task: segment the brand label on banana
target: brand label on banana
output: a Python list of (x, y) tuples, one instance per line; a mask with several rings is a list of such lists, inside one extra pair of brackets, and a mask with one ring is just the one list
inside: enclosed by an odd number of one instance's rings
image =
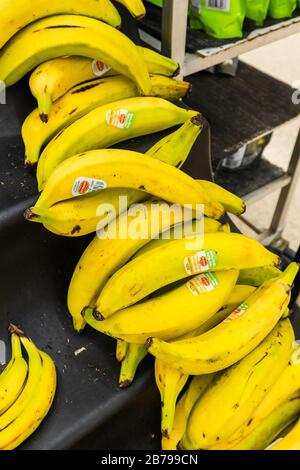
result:
[(74, 197), (81, 196), (97, 191), (106, 189), (107, 185), (105, 181), (90, 178), (84, 177), (81, 177), (77, 178), (73, 185), (72, 194)]
[(102, 76), (111, 70), (111, 67), (108, 66), (101, 61), (99, 60), (94, 60), (92, 63), (92, 70), (95, 76), (100, 77)]
[(116, 127), (120, 129), (128, 129), (132, 126), (134, 115), (134, 113), (132, 113), (127, 110), (119, 109), (120, 110), (109, 111), (107, 112), (106, 119), (107, 124), (111, 126)]
[(217, 255), (215, 251), (211, 250), (201, 251), (190, 257), (185, 257), (184, 262), (184, 266), (187, 274), (190, 275), (201, 273), (211, 270), (216, 268), (217, 262)]
[(191, 280), (186, 284), (187, 287), (193, 295), (198, 296), (205, 293), (212, 291), (218, 288), (219, 284), (219, 280), (215, 273), (207, 273), (205, 274), (201, 274), (197, 276)]
[(230, 322), (240, 317), (241, 316), (248, 310), (249, 306), (247, 303), (243, 303), (230, 314), (224, 321), (225, 323)]

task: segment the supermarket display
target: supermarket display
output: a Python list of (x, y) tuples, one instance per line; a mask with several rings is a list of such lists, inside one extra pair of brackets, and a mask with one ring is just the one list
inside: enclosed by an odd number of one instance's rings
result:
[[(0, 450), (12, 450), (20, 446), (44, 423), (43, 432), (47, 434), (47, 416), (57, 395), (59, 405), (71, 413), (82, 390), (74, 383), (72, 395), (63, 397), (65, 383), (71, 382), (66, 360), (70, 355), (83, 365), (82, 370), (96, 369), (97, 379), (87, 375), (91, 386), (106, 380), (109, 368), (99, 366), (101, 358), (91, 355), (89, 349), (91, 332), (98, 343), (110, 341), (114, 348), (111, 356), (117, 369), (114, 385), (118, 390), (115, 416), (120, 412), (122, 399), (137, 377), (141, 363), (148, 359), (161, 401), (161, 446), (163, 450), (300, 449), (300, 350), (289, 315), (291, 292), (300, 267), (295, 261), (281, 267), (278, 254), (257, 240), (235, 232), (226, 213), (239, 217), (246, 212), (246, 201), (212, 181), (193, 177), (183, 170), (198, 139), (206, 133), (208, 124), (201, 113), (184, 105), (181, 101), (191, 90), (190, 81), (174, 80), (180, 68), (177, 62), (153, 50), (137, 45), (120, 29), (121, 15), (110, 0), (79, 0), (74, 7), (69, 0), (54, 1), (51, 5), (42, 0), (35, 2), (34, 7), (19, 0), (7, 0), (0, 10), (0, 78), (9, 88), (23, 79), (38, 104), (22, 124), (25, 172), (36, 173), (38, 197), (25, 200), (27, 208), (20, 222), (41, 234), (46, 253), (49, 238), (66, 242), (65, 259), (71, 258), (67, 247), (81, 241), (77, 248), (80, 258), (71, 260), (74, 266), (68, 289), (60, 289), (69, 317), (56, 305), (67, 339), (64, 349), (58, 351), (43, 323), (43, 309), (46, 303), (38, 286), (32, 295), (41, 302), (41, 314), (35, 328), (43, 330), (44, 345), (41, 350), (18, 326), (10, 324), (11, 358), (0, 375)], [(245, 14), (261, 26), (267, 14), (279, 18), (278, 2), (224, 1), (191, 1), (190, 22), (216, 38), (242, 37)], [(245, 146), (239, 167), (258, 158), (266, 144), (266, 137)], [(142, 0), (117, 0), (138, 21), (146, 15)], [(128, 149), (124, 142), (152, 135), (156, 141), (145, 150)], [(36, 242), (28, 258), (43, 257)], [(73, 350), (73, 339), (78, 337), (82, 334), (80, 348)], [(295, 2), (287, 2), (289, 17), (295, 8)], [(61, 272), (68, 263), (63, 259), (58, 277), (61, 283)], [(49, 293), (53, 294), (55, 286), (49, 283)], [(103, 410), (94, 411), (98, 421)], [(127, 394), (126, 406), (133, 406)], [(24, 289), (19, 295), (31, 295)], [(5, 315), (14, 315), (11, 307)]]

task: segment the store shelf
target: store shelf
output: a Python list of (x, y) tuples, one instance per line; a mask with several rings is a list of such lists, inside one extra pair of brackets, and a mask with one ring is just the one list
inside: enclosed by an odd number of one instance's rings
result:
[(251, 142), (296, 119), (300, 120), (300, 105), (293, 104), (292, 100), (293, 88), (245, 63), (240, 62), (237, 74), (234, 78), (226, 76), (211, 74), (207, 72), (200, 72), (188, 78), (193, 86), (193, 93), (184, 101), (191, 107), (201, 111), (210, 123), (212, 130), (212, 162), (215, 170), (223, 159), (235, 152), (245, 144)]
[[(300, 9), (296, 10), (292, 19), (282, 20), (277, 20), (267, 19), (263, 28), (258, 28), (250, 21), (245, 21), (244, 34), (244, 39), (222, 40), (211, 38), (201, 31), (194, 31), (186, 27), (185, 19), (179, 15), (173, 14), (173, 24), (165, 27), (162, 34), (162, 13), (160, 9), (150, 4), (147, 9), (147, 15), (143, 21), (140, 33), (142, 40), (159, 50), (169, 48), (164, 42), (168, 42), (168, 35), (172, 37), (172, 27), (173, 29), (173, 41), (179, 26), (182, 30), (184, 24), (184, 29), (187, 33), (186, 44), (186, 53), (183, 68), (183, 75), (187, 76), (216, 65), (224, 61), (241, 55), (250, 51), (300, 32)], [(183, 40), (179, 46), (170, 45), (172, 56), (177, 59), (181, 57), (183, 52), (178, 49), (185, 47)]]
[(283, 187), (289, 184), (291, 180), (291, 177), (285, 173), (283, 169), (269, 162), (267, 159), (261, 158), (248, 167), (242, 170), (236, 171), (220, 170), (215, 173), (215, 179), (217, 183), (243, 198), (248, 203), (258, 200), (274, 191)]

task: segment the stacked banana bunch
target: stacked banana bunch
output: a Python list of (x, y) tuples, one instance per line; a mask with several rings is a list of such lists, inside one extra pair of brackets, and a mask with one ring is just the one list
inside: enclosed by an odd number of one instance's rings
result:
[[(11, 334), (12, 356), (10, 361), (0, 376), (0, 450), (11, 450), (16, 448), (34, 432), (38, 428), (50, 409), (55, 396), (56, 386), (56, 368), (51, 358), (45, 353), (37, 348), (31, 339), (25, 336), (23, 332), (13, 325), (9, 327)], [(27, 353), (27, 360), (23, 357), (22, 350), (22, 346)]]

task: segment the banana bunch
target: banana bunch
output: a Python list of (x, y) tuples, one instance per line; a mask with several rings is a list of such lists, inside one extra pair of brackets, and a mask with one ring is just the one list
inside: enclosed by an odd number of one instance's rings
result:
[[(13, 325), (10, 326), (12, 349), (12, 358), (5, 369), (0, 376), (0, 398), (1, 402), (0, 425), (0, 450), (11, 450), (16, 448), (30, 436), (39, 426), (50, 410), (55, 395), (56, 387), (56, 371), (55, 366), (51, 358), (36, 347), (32, 340), (25, 336), (23, 332)], [(22, 351), (22, 346), (25, 350), (28, 358), (28, 362), (23, 358)]]
[[(69, 57), (61, 57), (50, 60), (43, 63), (36, 68), (30, 76), (29, 85), (33, 96), (37, 99), (40, 118), (42, 122), (47, 123), (51, 112), (55, 113), (57, 107), (53, 109), (53, 103), (63, 96), (70, 90), (76, 86), (85, 82), (98, 78), (118, 76), (118, 72), (110, 68), (101, 61), (79, 56), (71, 56)], [(149, 74), (159, 75), (167, 77), (173, 77), (179, 72), (179, 64), (173, 60), (147, 48), (141, 47), (136, 47), (144, 58)], [(92, 87), (93, 83), (86, 83), (79, 87), (76, 94), (85, 91), (85, 87)], [(120, 98), (126, 98), (126, 93), (122, 94), (122, 85), (120, 91)], [(159, 96), (160, 89), (151, 92)], [(106, 100), (109, 102), (109, 93)], [(178, 98), (175, 94), (174, 99)], [(73, 100), (79, 97), (75, 96)], [(137, 93), (137, 87), (135, 87)], [(115, 100), (111, 99), (111, 102)]]
[[(3, 48), (0, 55), (0, 78), (8, 87), (14, 84), (36, 67), (42, 63), (58, 57), (77, 55), (99, 60), (106, 64), (117, 72), (133, 80), (143, 94), (147, 95), (151, 89), (151, 84), (147, 67), (143, 56), (132, 41), (120, 31), (105, 23), (96, 19), (85, 16), (75, 15), (57, 15), (41, 19), (27, 26), (15, 35)], [(100, 3), (90, 0), (85, 0), (85, 3)], [(13, 21), (13, 16), (9, 21)], [(36, 10), (30, 7), (34, 12)]]

